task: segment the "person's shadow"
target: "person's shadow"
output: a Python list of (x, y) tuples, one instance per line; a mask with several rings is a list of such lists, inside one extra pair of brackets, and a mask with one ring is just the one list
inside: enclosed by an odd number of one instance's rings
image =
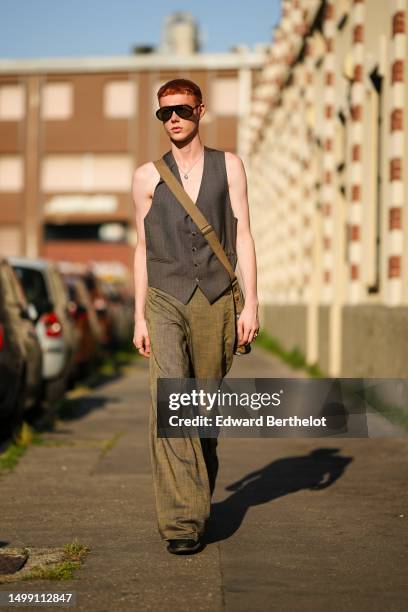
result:
[(289, 457), (277, 460), (262, 468), (248, 474), (225, 488), (233, 493), (221, 502), (212, 504), (210, 518), (208, 522), (205, 539), (206, 544), (212, 543), (229, 538), (239, 529), (249, 507), (265, 503), (286, 495), (305, 489), (317, 491), (331, 486), (341, 476), (354, 458), (338, 455), (339, 448), (322, 448), (312, 451), (309, 455)]

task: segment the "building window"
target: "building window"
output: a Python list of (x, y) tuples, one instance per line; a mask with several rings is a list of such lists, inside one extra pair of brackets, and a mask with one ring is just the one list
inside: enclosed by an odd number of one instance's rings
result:
[(109, 215), (117, 212), (119, 206), (118, 197), (112, 194), (60, 194), (54, 195), (45, 202), (44, 207), (44, 213), (51, 216), (58, 215)]
[(45, 158), (42, 165), (42, 178), (41, 185), (44, 192), (90, 192), (97, 191), (120, 192), (128, 192), (131, 187), (133, 161), (130, 155), (122, 154), (87, 154), (83, 155), (50, 155)]
[(44, 120), (66, 120), (72, 117), (73, 113), (73, 87), (71, 83), (65, 82), (50, 82), (44, 84), (42, 88), (41, 111), (41, 115)]
[(121, 243), (126, 243), (127, 231), (127, 223), (119, 222), (111, 223), (67, 223), (55, 225), (56, 224), (46, 224), (44, 228), (44, 237), (46, 241), (91, 241)]
[(209, 110), (219, 116), (237, 116), (239, 112), (239, 102), (238, 79), (235, 77), (227, 77), (223, 78), (217, 78), (212, 82), (211, 93), (211, 102)]
[(25, 108), (24, 89), (23, 85), (17, 84), (0, 85), (0, 121), (18, 121), (24, 118), (25, 114)]
[(137, 90), (136, 83), (129, 81), (112, 81), (105, 84), (103, 98), (104, 113), (107, 118), (114, 119), (125, 119), (133, 117), (137, 111)]
[(24, 183), (23, 159), (19, 156), (11, 155), (0, 156), (0, 192), (18, 192), (22, 191)]

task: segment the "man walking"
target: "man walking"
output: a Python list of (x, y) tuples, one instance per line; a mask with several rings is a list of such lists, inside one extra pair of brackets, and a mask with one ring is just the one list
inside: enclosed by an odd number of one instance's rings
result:
[[(162, 179), (153, 163), (149, 161), (135, 170), (132, 188), (136, 214), (137, 243), (134, 262), (136, 299), (134, 343), (140, 354), (149, 359), (151, 405), (150, 422), (150, 447), (159, 534), (168, 544), (169, 553), (184, 554), (198, 551), (210, 512), (211, 497), (215, 486), (218, 465), (216, 439), (195, 437), (171, 438), (157, 438), (157, 378), (223, 378), (231, 368), (236, 333), (234, 304), (229, 275), (208, 244), (205, 238)], [(170, 139), (171, 148), (162, 158), (214, 229), (234, 269), (238, 260), (245, 291), (245, 306), (238, 320), (238, 345), (250, 343), (259, 331), (255, 249), (250, 229), (246, 177), (242, 162), (237, 155), (204, 146), (199, 135), (199, 124), (205, 112), (200, 87), (188, 79), (175, 79), (164, 84), (158, 91), (159, 108), (156, 113)]]

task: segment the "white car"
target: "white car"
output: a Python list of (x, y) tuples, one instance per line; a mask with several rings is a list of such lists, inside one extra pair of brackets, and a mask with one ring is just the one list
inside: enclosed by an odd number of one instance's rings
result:
[(36, 321), (36, 329), (43, 355), (43, 377), (45, 385), (45, 399), (51, 403), (61, 398), (73, 373), (75, 353), (78, 348), (79, 337), (71, 315), (68, 308), (68, 296), (63, 282), (60, 273), (54, 263), (45, 260), (11, 257), (9, 261), (20, 279), (25, 291), (28, 302), (34, 306), (37, 312)]

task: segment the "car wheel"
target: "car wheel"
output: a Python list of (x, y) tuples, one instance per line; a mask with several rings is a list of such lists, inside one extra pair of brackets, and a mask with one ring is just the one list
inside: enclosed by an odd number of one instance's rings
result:
[(1, 440), (6, 439), (16, 432), (22, 425), (25, 408), (26, 398), (26, 388), (25, 369), (20, 378), (19, 382), (16, 386), (14, 396), (10, 401), (13, 407), (13, 409), (7, 417), (3, 417), (0, 422)]

